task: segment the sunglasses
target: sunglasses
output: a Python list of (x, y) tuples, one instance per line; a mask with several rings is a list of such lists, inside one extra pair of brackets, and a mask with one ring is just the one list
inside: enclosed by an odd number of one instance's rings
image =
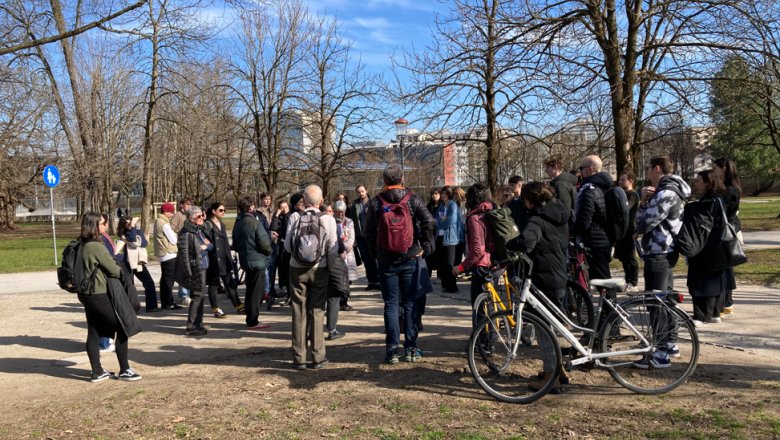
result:
[(217, 212), (225, 212), (225, 209), (218, 209)]
[(580, 165), (579, 170), (582, 171), (587, 168), (591, 168), (591, 166), (581, 166)]

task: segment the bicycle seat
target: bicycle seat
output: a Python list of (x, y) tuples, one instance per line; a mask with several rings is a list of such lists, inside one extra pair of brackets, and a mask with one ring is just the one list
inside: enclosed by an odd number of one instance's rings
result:
[(597, 288), (613, 289), (619, 291), (624, 291), (627, 286), (625, 279), (619, 278), (613, 278), (611, 279), (594, 279), (589, 282), (590, 286)]

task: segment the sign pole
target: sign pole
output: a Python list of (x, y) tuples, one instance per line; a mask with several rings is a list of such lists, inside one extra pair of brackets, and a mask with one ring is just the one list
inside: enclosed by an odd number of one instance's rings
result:
[(56, 236), (55, 221), (54, 210), (53, 187), (50, 187), (50, 198), (51, 216), (53, 236), (54, 258), (54, 265), (57, 266), (58, 264), (57, 251)]

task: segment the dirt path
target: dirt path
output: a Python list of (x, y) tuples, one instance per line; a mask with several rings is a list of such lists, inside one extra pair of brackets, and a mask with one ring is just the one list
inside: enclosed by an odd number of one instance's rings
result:
[[(213, 328), (205, 338), (184, 337), (184, 312), (141, 316), (144, 332), (131, 339), (131, 363), (145, 379), (130, 384), (111, 381), (95, 384), (88, 383), (88, 363), (57, 367), (56, 360), (84, 361), (85, 322), (82, 308), (74, 296), (64, 293), (0, 295), (0, 309), (7, 312), (0, 322), (0, 382), (4, 386), (0, 408), (0, 438), (117, 439), (210, 438), (214, 439), (369, 438), (383, 439), (606, 438), (780, 438), (780, 371), (774, 358), (703, 344), (699, 367), (689, 383), (665, 396), (640, 396), (619, 387), (604, 371), (572, 372), (572, 384), (562, 396), (548, 396), (528, 406), (502, 404), (487, 397), (473, 381), (462, 352), (471, 319), (465, 301), (431, 294), (419, 344), (426, 356), (418, 363), (387, 366), (380, 363), (384, 354), (382, 304), (377, 293), (356, 288), (352, 304), (357, 312), (342, 313), (338, 328), (348, 336), (327, 344), (330, 364), (321, 371), (291, 371), (290, 308), (275, 308), (261, 317), (274, 325), (269, 331), (248, 332), (241, 317), (233, 314), (227, 320), (206, 319)], [(104, 366), (116, 372), (116, 357), (104, 354)]]

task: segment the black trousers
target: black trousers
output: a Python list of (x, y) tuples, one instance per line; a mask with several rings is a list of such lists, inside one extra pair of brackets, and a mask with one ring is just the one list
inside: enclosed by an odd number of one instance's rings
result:
[(246, 288), (245, 299), (246, 321), (247, 326), (252, 327), (258, 324), (259, 310), (265, 296), (265, 269), (260, 270), (250, 271), (245, 271), (245, 280)]
[(129, 369), (128, 352), (128, 338), (116, 316), (108, 294), (78, 294), (79, 301), (84, 305), (88, 327), (88, 332), (86, 344), (86, 349), (93, 374), (101, 374), (103, 370), (100, 360), (99, 337), (115, 338), (116, 355), (122, 372)]
[[(647, 255), (643, 257), (644, 263), (645, 290), (657, 290), (662, 291), (673, 290), (674, 284), (674, 277), (673, 270), (677, 263), (680, 255), (676, 252), (670, 252), (672, 253)], [(678, 319), (675, 315), (671, 315), (661, 309), (653, 308), (651, 310), (650, 317), (654, 327), (659, 347), (668, 349), (667, 344), (675, 344), (678, 336), (677, 327), (678, 323)], [(659, 310), (662, 310), (659, 316)]]
[(154, 281), (145, 265), (141, 266), (143, 271), (138, 272), (134, 271), (126, 264), (129, 272), (133, 278), (137, 277), (142, 283), (145, 293), (145, 308), (147, 312), (158, 307), (157, 292)]
[(202, 328), (204, 309), (204, 305), (206, 292), (204, 291), (206, 287), (206, 274), (207, 270), (203, 269), (201, 272), (201, 277), (203, 289), (199, 291), (190, 291), (190, 297), (191, 301), (189, 307), (188, 315), (187, 330), (197, 330)]
[(456, 282), (456, 278), (452, 273), (452, 269), (454, 265), (457, 245), (447, 246), (443, 246), (443, 236), (437, 236), (436, 246), (439, 251), (438, 272), (438, 276), (441, 280), (442, 289), (446, 291), (457, 291), (458, 287)]
[[(231, 283), (233, 279), (232, 271), (228, 273), (229, 274), (220, 277), (221, 280), (227, 295), (233, 306), (237, 308), (241, 303), (241, 302), (236, 289), (232, 287)], [(208, 290), (209, 299), (212, 309), (219, 309), (218, 294), (220, 284), (215, 285), (209, 285)]]
[(710, 322), (711, 318), (719, 317), (719, 313), (716, 309), (716, 305), (717, 297), (705, 297), (693, 296), (692, 298), (694, 314), (692, 319), (704, 322)]
[(626, 282), (636, 287), (638, 283), (638, 275), (639, 267), (633, 240), (632, 236), (628, 236), (616, 243), (615, 250), (615, 257), (621, 261), (624, 270)]
[(160, 290), (160, 300), (163, 308), (173, 305), (175, 305), (173, 294), (173, 287), (174, 283), (173, 276), (174, 269), (178, 259), (176, 258), (159, 263), (161, 267)]
[(591, 248), (589, 255), (587, 256), (590, 279), (611, 279), (611, 274), (609, 264), (612, 258), (611, 254), (612, 248)]

